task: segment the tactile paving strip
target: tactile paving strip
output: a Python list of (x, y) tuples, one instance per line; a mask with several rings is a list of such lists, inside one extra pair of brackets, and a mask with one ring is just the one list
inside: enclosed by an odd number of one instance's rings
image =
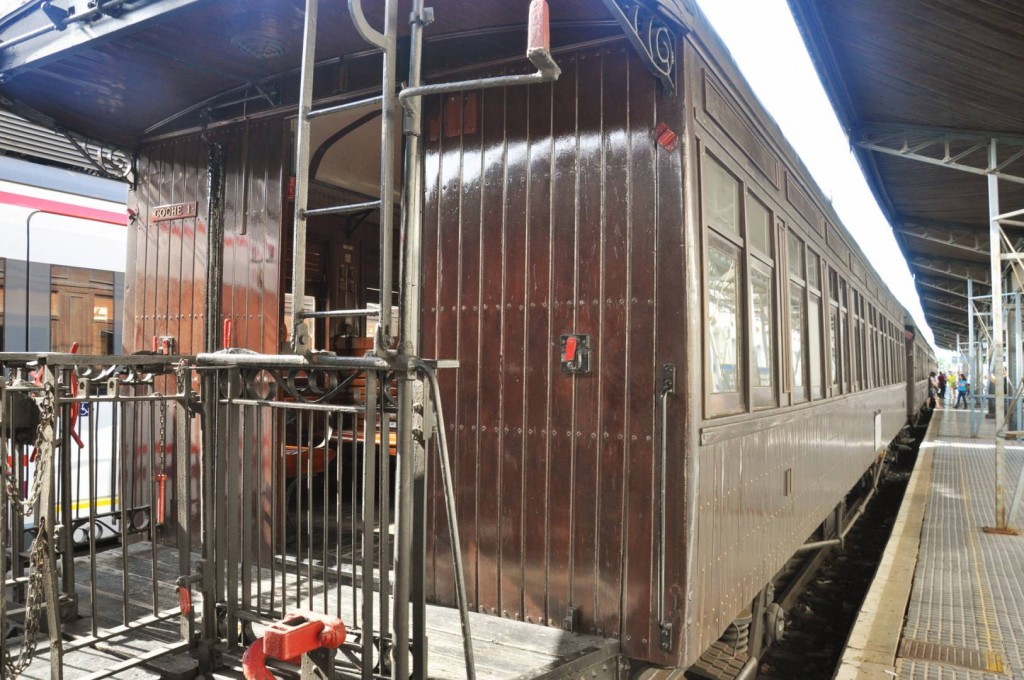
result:
[[(1024, 538), (985, 534), (980, 529), (995, 522), (993, 421), (985, 421), (977, 438), (970, 437), (967, 411), (946, 410), (935, 412), (936, 428), (931, 495), (923, 526), (919, 557), (897, 665), (901, 680), (1004, 680), (1009, 676), (1024, 680)], [(1008, 508), (1024, 461), (1024, 446), (1006, 442), (1006, 501)]]

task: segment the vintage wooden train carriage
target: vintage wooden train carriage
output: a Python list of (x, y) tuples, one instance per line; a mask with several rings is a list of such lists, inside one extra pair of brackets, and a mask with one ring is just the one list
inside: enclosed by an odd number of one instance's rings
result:
[[(671, 666), (689, 666), (755, 598), (852, 488), (914, 409), (913, 342), (906, 339), (905, 312), (885, 288), (745, 82), (705, 19), (689, 0), (568, 0), (552, 4), (552, 41), (561, 76), (555, 83), (462, 92), (427, 99), (424, 137), (425, 205), (424, 355), (460, 361), (443, 379), (471, 607), (480, 612), (619, 639), (625, 656)], [(125, 306), (127, 351), (148, 349), (154, 337), (172, 338), (177, 352), (190, 355), (217, 341), (272, 354), (285, 347), (289, 281), (294, 113), (298, 2), (224, 2), (192, 5), (76, 54), (98, 68), (92, 98), (45, 88), (68, 66), (58, 58), (3, 86), (5, 96), (59, 116), (64, 123), (137, 149)], [(429, 82), (521, 72), (525, 4), (475, 1), (440, 6), (423, 56)], [(378, 300), (378, 212), (310, 219), (306, 288), (315, 309), (352, 309)], [(320, 118), (314, 128), (317, 191), (327, 200), (377, 199), (380, 119), (367, 107)], [(325, 6), (322, 22), (338, 27), (321, 43), (318, 102), (343, 102), (379, 89), (379, 57), (361, 51), (340, 7)], [(427, 590), (434, 601), (454, 602), (453, 576), (439, 491), (435, 487), (427, 518)], [(219, 214), (224, 224), (220, 315), (207, 318), (208, 230)], [(330, 350), (334, 336), (369, 332), (365, 316), (316, 322), (315, 346)], [(130, 83), (153, 96), (117, 96)], [(181, 42), (190, 49), (170, 57), (166, 49)], [(139, 81), (146, 74), (161, 74), (160, 85)]]

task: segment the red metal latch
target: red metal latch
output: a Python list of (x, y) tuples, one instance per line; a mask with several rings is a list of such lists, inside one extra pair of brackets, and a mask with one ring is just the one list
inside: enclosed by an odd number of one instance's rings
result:
[(281, 620), (270, 624), (265, 631), (263, 637), (255, 641), (246, 651), (242, 658), (243, 671), (247, 680), (274, 680), (274, 676), (266, 669), (266, 658), (272, 658), (295, 664), (300, 662), (302, 655), (322, 648), (335, 649), (341, 646), (346, 638), (346, 629), (344, 623), (338, 618), (308, 611), (294, 611)]
[(566, 340), (563, 361), (568, 362), (574, 362), (576, 358), (576, 354), (578, 346), (578, 339), (574, 336), (569, 336)]

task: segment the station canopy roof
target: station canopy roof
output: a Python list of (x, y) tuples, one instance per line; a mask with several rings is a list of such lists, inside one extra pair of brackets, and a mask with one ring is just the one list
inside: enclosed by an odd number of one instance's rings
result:
[[(940, 347), (955, 348), (957, 336), (966, 341), (968, 319), (967, 280), (973, 280), (974, 296), (990, 294), (989, 218), (988, 177), (993, 169), (999, 180), (999, 215), (1024, 208), (1024, 4), (1017, 0), (788, 0), (819, 74), (881, 208), (889, 220), (913, 274), (925, 315)], [(1024, 235), (1024, 215), (1003, 222), (1003, 253)], [(993, 139), (998, 154), (994, 163), (989, 159)]]

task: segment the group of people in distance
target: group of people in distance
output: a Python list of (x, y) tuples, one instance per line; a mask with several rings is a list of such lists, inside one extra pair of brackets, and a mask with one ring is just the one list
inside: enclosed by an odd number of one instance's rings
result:
[(967, 408), (966, 400), (969, 393), (970, 386), (964, 374), (960, 373), (954, 383), (952, 375), (942, 372), (931, 372), (929, 376), (928, 395), (928, 404), (931, 409), (942, 408), (946, 396), (947, 388), (956, 391), (956, 400), (954, 408)]

